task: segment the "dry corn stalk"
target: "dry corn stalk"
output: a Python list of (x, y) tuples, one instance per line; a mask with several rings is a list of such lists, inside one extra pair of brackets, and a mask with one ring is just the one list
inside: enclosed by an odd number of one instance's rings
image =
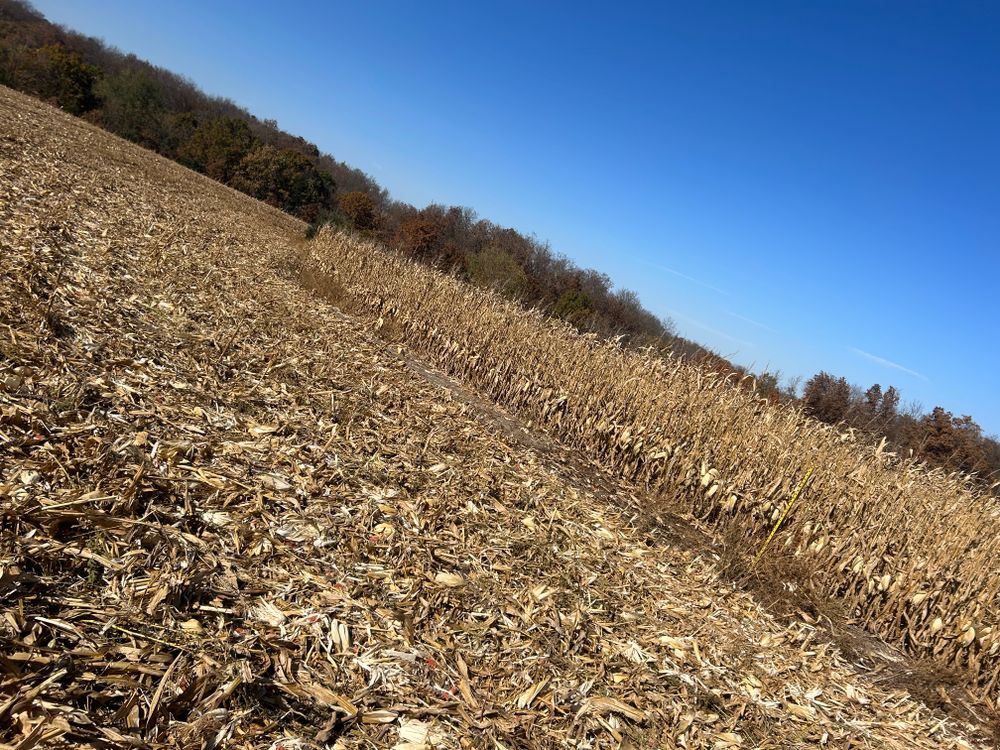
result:
[[(807, 418), (795, 407), (770, 405), (730, 381), (681, 361), (622, 349), (532, 311), (527, 311), (491, 292), (472, 288), (384, 249), (326, 230), (302, 256), (313, 278), (333, 278), (372, 319), (392, 320), (405, 340), (446, 371), (476, 385), (503, 406), (547, 428), (569, 444), (599, 458), (609, 472), (643, 485), (709, 523), (738, 523), (753, 540), (773, 527), (806, 466), (818, 467), (803, 500), (783, 524), (774, 545), (792, 549), (810, 563), (829, 595), (844, 598), (877, 633), (919, 655), (929, 655), (970, 670), (971, 679), (987, 692), (995, 691), (1000, 673), (1000, 638), (994, 636), (998, 607), (997, 559), (988, 540), (1000, 534), (996, 501), (974, 490), (964, 477), (936, 472)], [(964, 625), (971, 603), (974, 622)]]

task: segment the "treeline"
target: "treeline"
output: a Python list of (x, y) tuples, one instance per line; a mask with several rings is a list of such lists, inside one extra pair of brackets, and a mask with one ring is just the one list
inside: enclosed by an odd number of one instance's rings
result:
[[(781, 389), (778, 376), (766, 372), (748, 380), (746, 370), (689, 340), (675, 334), (671, 322), (646, 311), (633, 291), (616, 289), (607, 274), (581, 268), (536, 238), (477, 217), (470, 208), (431, 205), (421, 209), (395, 200), (370, 176), (321, 152), (314, 144), (281, 130), (274, 120), (261, 120), (227, 99), (208, 96), (188, 80), (96, 40), (52, 24), (23, 0), (0, 0), (0, 84), (26, 92), (302, 219), (315, 228), (327, 222), (358, 232), (468, 281), (568, 321), (582, 331), (623, 338), (626, 343), (683, 356), (757, 390), (770, 400), (799, 398), (795, 387)], [(800, 399), (806, 411), (821, 421), (848, 426), (876, 437), (886, 436), (896, 449), (909, 450), (935, 467), (977, 473), (985, 479), (1000, 478), (1000, 446), (969, 417), (955, 417), (939, 407), (924, 416), (913, 410), (899, 412), (899, 395), (892, 387), (883, 393), (877, 385), (865, 392), (823, 372), (809, 380)]]
[(952, 471), (976, 474), (987, 484), (1000, 480), (1000, 443), (985, 434), (971, 416), (956, 416), (939, 406), (927, 414), (920, 414), (916, 407), (900, 410), (900, 393), (891, 385), (884, 391), (879, 383), (863, 391), (843, 378), (820, 372), (806, 382), (801, 399), (805, 411), (824, 423), (845, 425), (878, 438), (884, 436), (895, 450), (909, 451), (930, 465)]
[(338, 211), (330, 220), (401, 250), (408, 255), (480, 286), (492, 289), (529, 307), (535, 307), (566, 320), (581, 330), (594, 332), (606, 336), (626, 335), (632, 343), (672, 350), (685, 345), (696, 356), (710, 356), (707, 351), (672, 334), (670, 322), (659, 318), (643, 308), (636, 294), (629, 290), (615, 290), (608, 275), (589, 269), (581, 269), (564, 256), (552, 252), (546, 243), (477, 217), (471, 209), (433, 205), (419, 210), (407, 204), (391, 201), (378, 202), (365, 192), (349, 192), (339, 195)]

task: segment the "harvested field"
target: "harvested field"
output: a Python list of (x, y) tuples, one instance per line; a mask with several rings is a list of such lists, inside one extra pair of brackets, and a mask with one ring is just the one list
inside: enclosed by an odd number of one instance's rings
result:
[[(470, 346), (500, 332), (470, 328), (463, 344), (443, 322), (446, 294), (467, 294), (449, 281), (338, 237), (303, 245), (301, 223), (36, 102), (0, 87), (0, 739), (7, 747), (180, 748), (792, 748), (986, 748), (971, 728), (936, 713), (843, 655), (807, 616), (780, 621), (720, 575), (710, 551), (666, 543), (650, 529), (643, 486), (677, 493), (677, 504), (715, 523), (717, 500), (737, 490), (738, 448), (728, 443), (699, 456), (712, 434), (704, 423), (665, 457), (698, 455), (705, 468), (656, 485), (647, 469), (620, 469), (667, 439), (672, 421), (639, 449), (618, 428), (674, 404), (680, 421), (728, 391), (702, 393), (685, 379), (691, 404), (675, 402), (676, 389), (646, 404), (641, 381), (625, 382), (622, 412), (607, 411), (610, 454), (578, 418), (574, 392), (518, 390), (522, 367), (543, 369), (542, 353), (490, 362), (497, 374), (491, 386)], [(515, 420), (541, 404), (550, 433), (581, 446), (611, 469), (602, 486)], [(446, 376), (416, 365), (409, 342), (515, 412), (491, 413)], [(354, 319), (300, 284), (305, 263), (318, 290), (337, 278), (359, 308)], [(503, 311), (514, 334), (548, 325), (483, 296), (476, 311), (486, 326)], [(549, 326), (608, 367), (640, 360)], [(782, 480), (768, 496), (776, 505), (798, 478), (798, 446), (771, 468)], [(384, 276), (387, 270), (426, 285), (420, 305)], [(770, 512), (738, 494), (749, 534)], [(781, 545), (806, 543), (807, 511)], [(764, 448), (751, 443), (747, 469), (756, 483)], [(770, 411), (774, 443), (793, 417)], [(880, 537), (859, 525), (855, 546)], [(870, 461), (855, 468), (862, 485), (870, 479)], [(964, 500), (946, 479), (931, 486)], [(849, 549), (824, 526), (833, 549)]]

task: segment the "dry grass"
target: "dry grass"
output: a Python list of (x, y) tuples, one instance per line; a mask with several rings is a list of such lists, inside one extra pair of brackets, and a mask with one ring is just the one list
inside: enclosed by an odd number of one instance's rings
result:
[[(453, 370), (601, 457), (608, 467), (673, 493), (706, 519), (720, 513), (701, 482), (701, 460), (712, 462), (727, 493), (763, 477), (763, 457), (747, 454), (747, 475), (736, 474), (736, 438), (709, 450), (736, 396), (684, 369), (643, 370), (649, 363), (505, 308), (490, 297), (467, 298), (461, 286), (343, 239), (325, 238), (312, 247), (323, 254), (314, 286), (372, 313), (352, 320), (300, 284), (300, 223), (37, 103), (0, 88), (0, 670), (0, 741), (5, 747), (162, 748), (667, 748), (798, 747), (964, 748), (975, 745), (965, 730), (852, 664), (806, 619), (779, 622), (720, 575), (709, 554), (651, 542), (641, 495), (625, 480), (597, 493), (591, 478), (504, 430), (454, 381), (418, 374), (376, 332), (378, 318)], [(766, 522), (762, 495), (739, 495), (749, 528)], [(677, 413), (638, 441), (624, 426), (644, 424), (672, 404)], [(794, 415), (757, 410), (783, 436)], [(545, 359), (564, 350), (594, 357), (589, 376), (582, 361)], [(794, 518), (791, 548), (814, 538)], [(651, 401), (645, 377), (674, 384)], [(573, 385), (549, 392), (527, 372)], [(770, 470), (794, 483), (791, 456)], [(814, 508), (824, 480), (799, 510)]]

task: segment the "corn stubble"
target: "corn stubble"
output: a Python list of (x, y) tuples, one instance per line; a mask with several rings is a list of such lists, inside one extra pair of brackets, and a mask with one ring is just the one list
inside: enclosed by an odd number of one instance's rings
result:
[[(703, 551), (650, 543), (634, 483), (616, 479), (615, 503), (594, 491), (589, 478), (502, 430), (442, 375), (417, 374), (394, 353), (409, 345), (513, 409), (599, 457), (609, 470), (652, 488), (713, 523), (731, 517), (762, 533), (800, 475), (804, 459), (825, 456), (779, 544), (808, 558), (885, 633), (967, 665), (986, 690), (992, 687), (991, 599), (982, 550), (962, 550), (962, 539), (983, 539), (992, 516), (965, 528), (983, 502), (948, 480), (868, 454), (786, 411), (769, 409), (689, 367), (621, 352), (342, 236), (301, 244), (302, 223), (0, 86), (0, 744), (18, 748), (305, 748), (427, 750), (431, 748), (966, 748), (986, 745), (847, 659), (806, 619), (780, 624), (746, 593), (727, 583)], [(302, 283), (357, 311), (348, 318)]]

